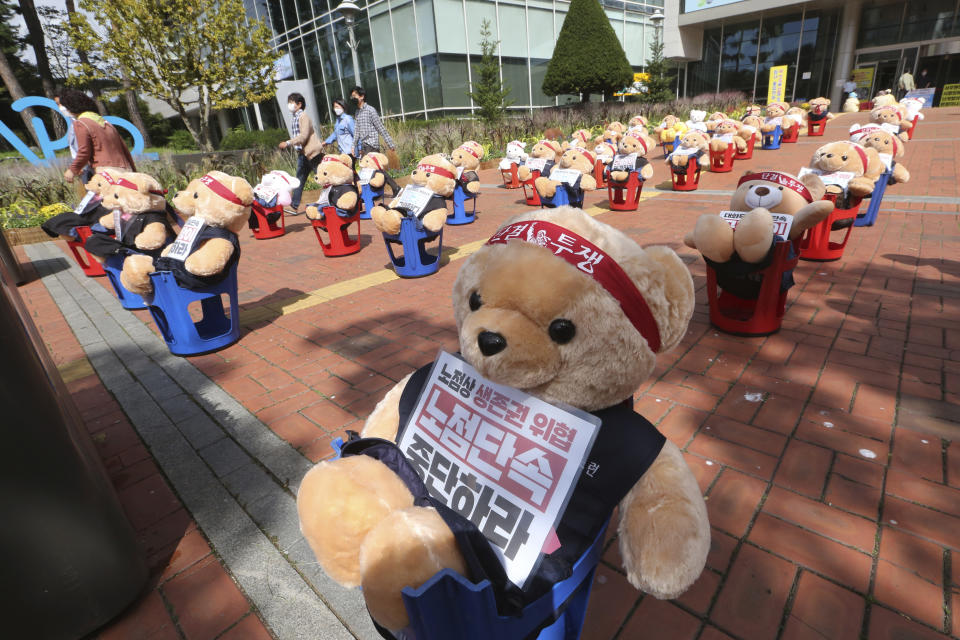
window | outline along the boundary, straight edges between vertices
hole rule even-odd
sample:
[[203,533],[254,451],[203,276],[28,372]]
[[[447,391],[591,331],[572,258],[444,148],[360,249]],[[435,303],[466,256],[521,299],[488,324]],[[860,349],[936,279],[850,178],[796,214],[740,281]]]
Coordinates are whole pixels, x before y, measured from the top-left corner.
[[553,106],[555,103],[554,98],[550,97],[543,93],[542,86],[550,59],[537,59],[531,58],[530,62],[531,84],[533,92],[532,100],[531,104],[535,106]]
[[433,8],[433,4],[432,0],[416,0],[415,5],[417,26],[420,44],[420,55],[424,56],[437,51],[436,29],[434,21]]
[[531,58],[548,59],[552,56],[555,41],[548,36],[554,32],[553,21],[553,11],[538,9],[530,6],[528,11],[530,40],[529,45],[529,54]]
[[393,25],[393,31],[392,35],[397,55],[399,61],[409,60],[419,58],[419,54],[413,5],[409,0],[391,0],[391,6]]
[[703,43],[703,52],[701,61],[688,64],[689,97],[693,97],[705,93],[715,93],[717,88],[718,70],[720,51],[721,28],[704,30]]
[[903,2],[873,7],[865,7],[861,13],[860,30],[858,38],[858,48],[885,45],[897,42],[903,8]]
[[[494,40],[500,40],[499,54],[504,57],[519,58],[527,58],[527,35],[526,12],[523,7],[502,3],[499,6],[499,35],[496,31],[497,26],[495,22],[490,23]],[[479,47],[479,33],[477,38]]]
[[[503,86],[511,88],[507,99],[515,105],[524,106],[530,104],[529,80],[528,75],[526,58],[509,58],[503,57],[501,63]],[[474,66],[479,62],[479,58],[474,57]],[[474,70],[476,78],[476,65]]]
[[[795,100],[806,101],[817,97],[829,95],[831,87],[831,75],[837,40],[837,30],[839,19],[839,12],[807,11],[805,18],[801,43],[800,66],[797,72],[799,76],[796,85]],[[839,105],[832,105],[835,111],[839,111]],[[803,79],[804,73],[810,73],[809,78]]]
[[397,71],[394,65],[378,70],[378,75],[380,91],[380,102],[379,109],[380,113],[386,115],[402,113],[402,108]]
[[442,54],[438,57],[442,83],[442,96],[444,108],[457,107],[469,107],[471,103],[468,94],[468,75],[465,55]]
[[369,29],[372,33],[371,37],[372,49],[377,65],[381,68],[392,65],[396,62],[391,24],[386,2],[378,4],[376,9],[370,9]]
[[787,65],[788,69],[785,84],[784,100],[790,101],[796,70],[797,55],[801,38],[801,14],[785,16],[779,16],[771,18],[764,18],[763,22],[757,69],[757,77],[754,100],[766,101],[771,67]]
[[946,37],[950,35],[952,30],[955,6],[954,0],[931,0],[923,1],[911,0],[907,5],[900,42],[912,42]]
[[400,71],[400,84],[403,100],[403,106],[405,114],[417,111],[423,111],[424,105],[419,60],[415,59],[400,63],[399,67]]
[[441,72],[437,53],[422,57],[421,62],[423,76],[423,80],[428,109],[444,107],[443,100],[441,77]]
[[759,21],[752,22],[735,25],[725,26],[721,46],[722,56],[720,74],[720,91],[742,91],[751,96],[753,90],[755,77],[759,29]]

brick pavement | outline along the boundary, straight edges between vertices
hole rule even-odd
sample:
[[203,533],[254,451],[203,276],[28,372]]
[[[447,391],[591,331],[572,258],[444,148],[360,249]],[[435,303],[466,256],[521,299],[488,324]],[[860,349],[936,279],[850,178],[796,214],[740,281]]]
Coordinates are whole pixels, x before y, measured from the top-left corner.
[[[640,638],[651,631],[668,638],[933,638],[960,634],[960,413],[960,330],[955,319],[960,301],[957,158],[960,145],[959,109],[929,110],[903,160],[914,179],[889,189],[877,226],[855,230],[841,262],[799,264],[782,332],[766,338],[738,338],[715,331],[707,321],[704,262],[679,240],[700,213],[724,207],[742,169],[773,168],[796,171],[822,141],[836,139],[863,114],[846,114],[828,124],[826,137],[757,152],[730,174],[704,174],[697,193],[664,192],[669,175],[659,161],[637,213],[607,212],[600,194],[589,195],[584,207],[643,244],[669,244],[691,267],[698,293],[698,307],[684,343],[661,359],[655,374],[636,394],[636,407],[682,448],[706,495],[714,536],[707,569],[694,587],[675,601],[663,602],[638,594],[625,581],[614,544],[607,549],[595,583],[583,638]],[[162,583],[112,628],[146,629],[165,613],[184,637],[214,637],[230,624],[239,637],[262,619],[274,637],[298,637],[293,624],[285,625],[243,562],[282,561],[298,542],[288,520],[296,469],[329,455],[329,440],[358,425],[387,389],[410,370],[433,359],[437,349],[457,347],[448,296],[462,257],[521,205],[516,192],[487,187],[481,197],[477,223],[445,229],[446,264],[431,278],[409,281],[391,278],[381,242],[364,222],[365,248],[357,256],[324,260],[308,225],[298,217],[284,238],[260,242],[244,237],[240,272],[243,336],[238,344],[216,354],[183,360],[163,355],[144,312],[123,312],[104,295],[103,283],[79,278],[53,243],[29,248],[45,279],[23,287],[50,349],[67,374],[83,375],[73,384],[78,398],[92,397],[98,410],[110,405],[116,433],[94,424],[104,443],[127,440],[130,453],[113,472],[137,465],[130,487],[148,480],[166,488],[189,512],[163,532],[152,555]],[[370,637],[354,592],[343,593],[295,558],[297,575],[314,597],[311,601],[356,637]],[[191,491],[191,474],[220,493],[261,554],[238,554],[218,528],[216,507]],[[252,606],[225,595],[221,613],[176,605],[190,587],[169,586],[175,579],[199,574],[209,592],[238,590]],[[202,558],[166,583],[173,546],[196,544],[200,537]],[[150,386],[166,379],[192,408],[183,417]],[[166,424],[144,429],[142,402],[158,404]],[[197,420],[219,434],[215,442],[191,442]],[[172,425],[179,428],[179,449],[162,437]],[[194,633],[181,621],[193,617],[208,633]],[[192,465],[173,465],[174,453],[194,457]],[[239,483],[226,477],[241,467],[250,469]],[[500,176],[489,170],[480,179],[490,186]],[[209,565],[233,579],[205,575]],[[275,500],[283,506],[275,513],[261,507]],[[111,375],[121,361],[129,378]],[[144,455],[148,449],[159,464],[160,475]],[[144,497],[133,493],[131,514]]]

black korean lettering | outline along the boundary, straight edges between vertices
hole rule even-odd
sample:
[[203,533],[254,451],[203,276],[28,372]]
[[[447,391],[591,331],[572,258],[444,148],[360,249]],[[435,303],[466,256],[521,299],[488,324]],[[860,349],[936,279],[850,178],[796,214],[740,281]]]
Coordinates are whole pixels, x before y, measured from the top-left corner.
[[424,440],[420,435],[415,434],[405,453],[406,458],[412,463],[417,470],[418,474],[422,479],[426,477],[428,468],[430,467],[434,451],[434,447]]
[[509,541],[508,537],[515,527],[521,514],[521,508],[515,505],[503,495],[498,495],[493,503],[502,511],[502,513],[493,508],[481,529],[489,541],[502,549],[506,547]]
[[488,486],[484,486],[481,491],[475,507],[469,518],[472,523],[479,528],[487,517],[491,511],[490,500],[493,495],[493,489]]
[[522,545],[528,541],[530,535],[529,530],[529,526],[533,521],[534,517],[531,512],[524,510],[519,522],[511,538],[509,543],[504,550],[504,554],[508,559],[513,560]]

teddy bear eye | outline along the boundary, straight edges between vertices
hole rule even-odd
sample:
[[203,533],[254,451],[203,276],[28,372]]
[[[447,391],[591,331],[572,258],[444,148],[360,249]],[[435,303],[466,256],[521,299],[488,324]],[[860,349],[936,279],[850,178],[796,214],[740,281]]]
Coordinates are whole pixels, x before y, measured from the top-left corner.
[[779,190],[781,190],[782,192],[783,189],[782,185],[781,187],[780,185]]
[[576,331],[576,326],[572,321],[565,319],[556,319],[549,324],[548,332],[552,340],[559,344],[565,344],[569,342],[575,337]]
[[482,300],[480,295],[477,291],[473,291],[470,296],[468,303],[471,311],[477,311],[482,305]]
[[194,200],[195,199],[198,199],[198,192],[195,192],[193,195]]
[[845,161],[848,159],[848,156],[846,155],[842,155],[841,158],[844,162]]

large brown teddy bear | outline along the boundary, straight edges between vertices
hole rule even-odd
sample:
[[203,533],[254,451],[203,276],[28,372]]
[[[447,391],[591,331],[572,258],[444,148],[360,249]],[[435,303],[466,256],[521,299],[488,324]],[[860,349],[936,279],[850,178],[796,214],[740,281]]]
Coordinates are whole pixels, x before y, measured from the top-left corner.
[[907,123],[903,122],[904,112],[897,104],[885,104],[880,106],[875,106],[870,113],[870,121],[875,124],[879,125],[890,132],[891,134],[896,135],[903,141],[909,140],[908,131],[911,123]]
[[[540,171],[541,175],[548,175],[554,166],[559,160],[563,152],[561,144],[552,140],[544,139],[533,146],[528,160],[545,160],[544,167]],[[525,164],[518,167],[518,178],[522,181],[526,181],[531,177],[532,171],[530,167]]]
[[460,172],[458,180],[464,190],[471,194],[477,194],[480,189],[480,183],[477,171],[484,153],[483,147],[475,141],[466,141],[451,153],[452,162]]
[[555,194],[558,187],[565,183],[552,179],[557,170],[573,169],[581,174],[574,184],[569,185],[571,190],[592,191],[596,189],[596,181],[592,174],[595,166],[595,158],[592,153],[582,149],[573,147],[565,151],[551,173],[549,177],[542,176],[535,181],[534,185],[538,193],[542,197],[552,198]]
[[680,174],[685,174],[691,158],[695,158],[701,168],[708,166],[710,162],[708,151],[709,151],[710,139],[708,135],[695,129],[685,133],[679,144],[674,149],[672,153],[667,156],[666,161],[670,163],[674,172]]
[[[765,269],[771,262],[775,245],[774,224],[771,212],[794,216],[787,240],[794,240],[827,217],[835,207],[831,202],[822,200],[825,190],[824,184],[816,175],[808,174],[800,178],[780,171],[761,171],[756,173],[746,173],[739,182],[730,204],[730,211],[748,212],[733,229],[719,214],[703,214],[698,218],[694,230],[684,238],[684,244],[701,252],[705,260],[715,271],[721,288],[743,299],[757,299],[762,282],[754,274]],[[793,284],[791,276],[784,289]]]
[[308,205],[306,209],[306,217],[312,220],[324,219],[323,207],[332,206],[336,208],[338,217],[349,218],[356,213],[359,203],[359,192],[354,182],[353,162],[350,156],[345,154],[329,154],[324,156],[316,170],[316,179],[322,190],[318,202]]
[[[653,167],[645,157],[651,146],[642,137],[627,135],[622,138],[618,147],[618,153],[606,170],[609,179],[615,183],[624,183],[628,180],[630,173],[634,171],[638,172],[641,181],[649,179],[653,176]],[[629,170],[625,167],[632,165]]]
[[850,133],[851,141],[860,144],[866,148],[871,148],[876,150],[886,170],[891,173],[890,183],[905,183],[909,181],[910,177],[909,171],[900,163],[895,160],[903,156],[905,144],[885,129],[876,124],[870,124],[861,126],[856,124],[851,126]]
[[453,194],[457,183],[456,176],[456,167],[444,155],[434,154],[423,157],[411,174],[410,186],[429,197],[417,210],[403,207],[404,195],[403,189],[386,207],[378,205],[372,209],[371,216],[377,229],[386,234],[395,235],[399,233],[402,219],[406,217],[416,218],[428,231],[436,233],[442,229],[447,217],[446,199]]
[[[801,176],[811,172],[819,175],[825,184],[827,193],[839,194],[844,192],[857,197],[863,197],[873,192],[876,181],[885,168],[876,149],[868,148],[849,141],[835,141],[821,146],[814,154],[808,167],[801,170]],[[845,186],[840,182],[833,181],[836,174],[846,174],[854,174]]]
[[126,172],[120,169],[111,167],[99,167],[97,171],[85,185],[88,194],[78,207],[79,211],[69,211],[52,217],[44,222],[41,226],[42,230],[49,236],[53,238],[60,237],[69,241],[76,240],[75,231],[76,227],[93,225],[101,220],[108,212],[102,204],[103,197],[106,187],[114,182]]
[[128,172],[117,178],[114,182],[103,187],[102,205],[109,212],[98,220],[103,227],[114,232],[113,238],[101,233],[94,233],[85,244],[85,249],[101,261],[112,255],[140,252],[157,257],[162,249],[174,240],[175,235],[168,216],[164,191],[153,177],[142,173]]
[[747,149],[747,143],[744,137],[748,138],[753,134],[745,129],[743,123],[727,118],[715,124],[713,136],[709,142],[709,148],[714,151],[719,152],[725,152],[730,145],[734,145],[736,153],[744,153]]
[[[659,246],[642,248],[621,232],[568,206],[514,216],[490,241],[467,260],[454,285],[453,300],[462,357],[482,375],[496,383],[519,388],[546,402],[566,404],[604,419],[556,533],[561,546],[546,554],[522,595],[524,604],[552,587],[542,576],[563,574],[590,543],[619,503],[619,550],[630,583],[658,598],[674,598],[687,589],[701,573],[710,544],[709,524],[702,494],[679,449],[632,409],[632,394],[654,371],[657,355],[675,347],[685,334],[694,306],[694,288],[688,269],[670,248]],[[409,624],[401,596],[403,586],[420,586],[439,570],[449,566],[475,582],[482,576],[470,575],[451,531],[434,508],[414,505],[414,495],[388,465],[363,454],[320,463],[303,478],[297,500],[302,531],[324,571],[345,586],[361,585],[369,612],[378,623],[395,633]],[[363,428],[363,437],[397,441],[406,425],[410,397],[415,401],[430,366],[400,381],[375,408]],[[579,248],[592,244],[602,255],[595,271],[585,268],[573,252],[556,250],[550,242],[564,235]],[[603,277],[618,272],[618,286]],[[600,489],[605,481],[618,485],[616,489]],[[361,440],[351,444],[359,449],[370,440]]]
[[153,287],[149,274],[155,271],[171,271],[177,282],[185,288],[197,290],[218,284],[224,280],[239,259],[240,247],[237,235],[247,222],[253,197],[253,189],[245,179],[217,171],[213,171],[191,182],[186,190],[178,193],[174,198],[174,205],[182,216],[195,221],[186,223],[175,243],[166,247],[156,261],[150,256],[139,254],[128,256],[124,262],[120,280],[128,290],[142,296],[152,295]]

